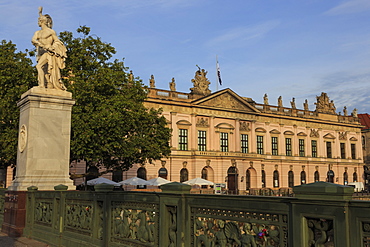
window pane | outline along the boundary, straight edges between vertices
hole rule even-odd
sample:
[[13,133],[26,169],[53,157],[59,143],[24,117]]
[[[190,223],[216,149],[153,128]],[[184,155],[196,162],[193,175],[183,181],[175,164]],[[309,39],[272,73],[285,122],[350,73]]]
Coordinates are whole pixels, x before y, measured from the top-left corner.
[[345,159],[346,158],[345,149],[345,143],[340,143],[340,149],[341,155],[341,159]]
[[286,156],[292,156],[292,145],[291,138],[287,138],[285,139],[286,141]]
[[332,155],[331,142],[326,142],[327,150],[327,158],[332,158]]
[[241,134],[241,152],[244,153],[248,153],[248,135],[246,134]]
[[179,129],[179,150],[186,150],[184,151],[188,150],[188,130],[186,129]]
[[221,152],[228,152],[228,133],[221,132],[220,135],[220,146]]
[[263,144],[263,136],[257,136],[257,154],[262,154],[264,153]]
[[312,157],[317,157],[317,141],[316,140],[312,140],[311,142],[312,152]]
[[300,157],[304,157],[305,155],[305,140],[303,139],[299,139],[299,155]]
[[272,155],[278,155],[278,137],[271,137],[272,151]]
[[351,144],[351,155],[352,159],[356,159],[356,144]]
[[198,131],[198,150],[201,151],[206,151],[206,131]]

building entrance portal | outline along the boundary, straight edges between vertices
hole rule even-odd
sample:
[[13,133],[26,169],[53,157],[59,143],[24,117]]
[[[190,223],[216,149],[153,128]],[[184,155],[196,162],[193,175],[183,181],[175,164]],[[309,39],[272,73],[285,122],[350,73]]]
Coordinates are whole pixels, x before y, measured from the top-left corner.
[[227,172],[228,176],[227,177],[227,187],[230,194],[238,194],[238,169],[234,166],[230,166]]

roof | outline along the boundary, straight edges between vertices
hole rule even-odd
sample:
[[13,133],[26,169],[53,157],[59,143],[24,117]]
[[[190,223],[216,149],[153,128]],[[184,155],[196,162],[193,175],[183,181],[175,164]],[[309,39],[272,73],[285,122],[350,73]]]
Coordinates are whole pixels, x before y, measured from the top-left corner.
[[358,114],[359,120],[360,118],[360,122],[364,127],[361,129],[363,130],[370,129],[370,115],[366,113],[364,114]]

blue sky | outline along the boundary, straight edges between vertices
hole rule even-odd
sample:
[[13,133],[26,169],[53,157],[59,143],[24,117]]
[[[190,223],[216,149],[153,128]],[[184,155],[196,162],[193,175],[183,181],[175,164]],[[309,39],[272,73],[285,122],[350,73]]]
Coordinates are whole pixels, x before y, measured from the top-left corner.
[[277,105],[277,98],[282,95],[284,106],[290,107],[289,101],[295,96],[297,108],[303,108],[302,103],[308,98],[310,111],[315,109],[316,96],[325,91],[340,112],[345,105],[350,112],[356,107],[360,113],[370,112],[370,0],[229,0],[104,0],[74,1],[0,0],[0,39],[11,40],[16,44],[19,50],[32,49],[30,40],[37,29],[38,6],[44,6],[44,14],[50,14],[54,22],[54,30],[58,33],[62,31],[74,31],[81,25],[91,26],[91,32],[114,46],[117,51],[115,58],[125,58],[125,64],[148,85],[151,73],[155,76],[157,88],[168,89],[171,78],[175,78],[178,92],[190,92],[191,82],[198,65],[207,70],[212,92],[217,91],[216,76],[216,54],[219,61],[223,83],[218,89],[230,88],[241,96],[253,98],[257,103],[263,103],[263,94],[268,93],[270,104]]

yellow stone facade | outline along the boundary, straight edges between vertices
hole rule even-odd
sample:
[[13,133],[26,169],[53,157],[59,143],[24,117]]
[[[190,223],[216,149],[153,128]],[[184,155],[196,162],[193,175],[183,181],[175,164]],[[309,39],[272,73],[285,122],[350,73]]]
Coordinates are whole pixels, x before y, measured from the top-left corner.
[[292,108],[283,107],[280,103],[276,105],[269,105],[266,94],[263,104],[256,103],[250,98],[242,97],[230,89],[221,90],[214,93],[207,92],[208,83],[202,93],[181,93],[176,91],[156,89],[153,83],[149,89],[148,98],[145,103],[147,107],[162,108],[173,135],[171,140],[172,152],[171,156],[167,159],[143,166],[137,165],[123,174],[123,179],[139,175],[149,179],[157,177],[160,171],[167,171],[167,180],[180,182],[185,179],[203,177],[213,182],[226,184],[227,189],[233,191],[241,191],[253,188],[277,188],[288,187],[318,181],[329,181],[340,184],[356,181],[363,182],[363,157],[361,145],[361,126],[356,115],[344,116],[336,114],[334,104],[325,93],[317,96],[316,111],[309,111],[306,101],[303,109],[297,109],[293,98]]

